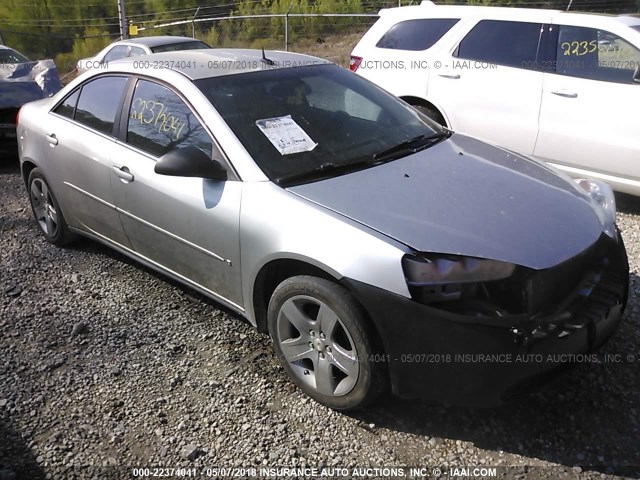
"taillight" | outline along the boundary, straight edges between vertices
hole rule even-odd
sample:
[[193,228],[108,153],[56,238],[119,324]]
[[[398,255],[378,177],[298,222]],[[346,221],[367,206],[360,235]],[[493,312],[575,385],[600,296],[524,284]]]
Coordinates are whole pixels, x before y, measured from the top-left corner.
[[363,59],[362,57],[355,56],[351,56],[350,59],[349,67],[350,71],[355,72],[356,72],[360,65]]

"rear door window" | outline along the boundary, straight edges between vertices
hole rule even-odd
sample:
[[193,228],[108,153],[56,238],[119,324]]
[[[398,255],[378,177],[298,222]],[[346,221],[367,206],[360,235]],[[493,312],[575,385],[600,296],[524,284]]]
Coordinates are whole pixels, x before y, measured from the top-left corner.
[[539,23],[490,20],[483,20],[478,23],[465,37],[460,43],[456,53],[459,58],[472,60],[518,68],[528,68],[536,62],[539,43],[542,33],[543,25]]
[[113,131],[114,123],[128,79],[127,77],[117,76],[107,76],[93,80],[83,85],[77,105],[75,116],[75,120],[80,123],[105,134],[112,135]]
[[381,48],[402,50],[417,51],[425,50],[431,47],[460,20],[458,19],[418,19],[403,21],[392,26],[377,43],[376,47]]

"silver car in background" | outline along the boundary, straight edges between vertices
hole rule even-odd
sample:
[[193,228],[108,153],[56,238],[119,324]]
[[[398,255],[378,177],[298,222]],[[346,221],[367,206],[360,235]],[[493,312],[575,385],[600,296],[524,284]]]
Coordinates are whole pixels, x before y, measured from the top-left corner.
[[160,53],[187,50],[200,49],[206,49],[211,48],[204,42],[191,37],[173,36],[148,36],[115,41],[99,52],[93,57],[81,59],[77,63],[76,68],[79,74],[94,68],[102,69],[111,62],[125,58],[147,55],[155,53]]
[[47,240],[61,246],[78,233],[103,243],[229,307],[272,338],[278,358],[293,381],[312,398],[337,410],[363,407],[389,386],[395,394],[407,397],[423,396],[452,403],[493,404],[510,400],[564,362],[469,362],[478,355],[582,354],[601,346],[615,331],[627,302],[628,266],[624,245],[615,225],[615,201],[608,186],[592,180],[574,181],[537,162],[444,129],[396,98],[348,70],[313,57],[288,53],[245,50],[203,50],[140,57],[110,64],[75,80],[53,98],[32,103],[22,109],[18,128],[21,169],[38,226]]

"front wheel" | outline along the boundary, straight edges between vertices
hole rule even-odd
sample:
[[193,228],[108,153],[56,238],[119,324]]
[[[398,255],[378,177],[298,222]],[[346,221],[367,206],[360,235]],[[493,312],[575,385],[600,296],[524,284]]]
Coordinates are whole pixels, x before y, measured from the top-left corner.
[[365,406],[374,400],[384,388],[385,378],[381,365],[375,362],[376,358],[372,332],[362,308],[345,288],[327,280],[310,276],[296,276],[283,281],[275,290],[269,303],[268,316],[269,330],[279,360],[290,377],[301,390],[318,402],[338,410],[349,410]]

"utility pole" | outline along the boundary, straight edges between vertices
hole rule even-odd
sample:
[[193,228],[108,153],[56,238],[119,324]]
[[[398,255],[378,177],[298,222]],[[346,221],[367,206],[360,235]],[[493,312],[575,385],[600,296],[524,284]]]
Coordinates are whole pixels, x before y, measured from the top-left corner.
[[118,0],[118,12],[120,27],[120,35],[123,40],[128,38],[128,34],[126,16],[125,11],[124,0]]
[[192,38],[196,38],[195,31],[195,20],[199,12],[200,8],[200,6],[198,6],[194,15],[192,19]]
[[293,6],[294,0],[291,0],[291,2],[285,15],[285,51],[289,52],[288,51],[289,41],[289,15],[291,10]]

